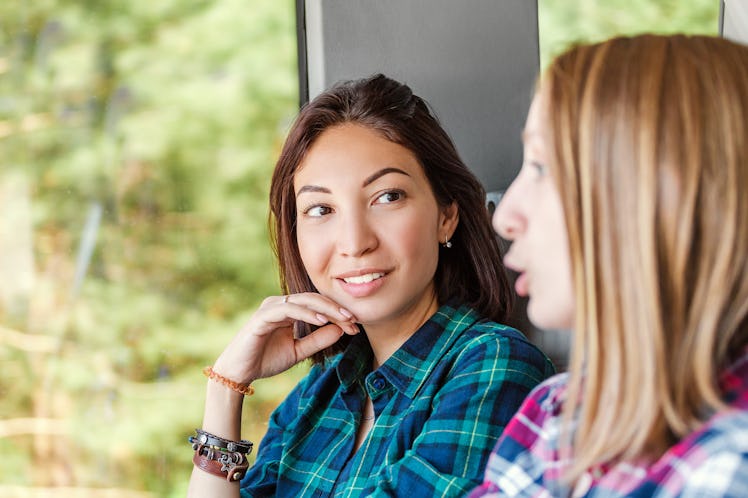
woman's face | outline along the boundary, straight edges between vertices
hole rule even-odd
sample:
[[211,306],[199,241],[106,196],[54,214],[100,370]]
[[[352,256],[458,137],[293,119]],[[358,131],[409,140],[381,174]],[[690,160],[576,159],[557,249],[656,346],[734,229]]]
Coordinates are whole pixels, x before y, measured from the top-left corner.
[[297,241],[304,266],[317,290],[349,310],[366,326],[416,327],[437,310],[433,280],[438,261],[439,242],[453,233],[457,223],[456,209],[440,210],[421,166],[411,151],[360,125],[345,124],[325,130],[310,148],[294,176],[294,189],[297,207]]
[[540,91],[535,97],[530,108],[523,134],[524,156],[521,170],[503,197],[493,217],[494,228],[504,238],[513,242],[504,260],[505,266],[520,273],[514,286],[520,296],[529,296],[527,312],[532,324],[545,329],[569,329],[573,326],[574,302],[566,228],[561,201],[550,171],[550,132],[544,104],[544,95]]

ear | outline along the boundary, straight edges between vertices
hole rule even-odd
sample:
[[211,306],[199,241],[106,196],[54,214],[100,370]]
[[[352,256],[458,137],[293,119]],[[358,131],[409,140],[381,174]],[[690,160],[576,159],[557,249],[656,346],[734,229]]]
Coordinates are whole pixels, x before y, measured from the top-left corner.
[[457,203],[453,201],[453,202],[441,209],[441,212],[439,218],[439,227],[438,234],[440,243],[446,240],[451,239],[459,223],[459,211]]

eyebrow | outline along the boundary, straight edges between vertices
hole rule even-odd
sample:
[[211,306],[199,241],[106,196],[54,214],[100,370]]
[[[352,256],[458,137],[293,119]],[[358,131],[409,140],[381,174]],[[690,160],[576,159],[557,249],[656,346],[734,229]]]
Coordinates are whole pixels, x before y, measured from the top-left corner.
[[367,177],[362,184],[362,187],[365,187],[377,180],[379,178],[387,174],[391,173],[395,173],[402,174],[406,176],[410,176],[408,173],[401,169],[393,167],[388,167],[380,170]]
[[324,187],[312,185],[306,185],[302,187],[301,187],[296,195],[297,198],[300,194],[307,192],[312,192],[331,193],[330,189]]
[[[402,174],[406,176],[410,176],[408,173],[401,169],[394,167],[388,167],[377,171],[365,179],[362,184],[362,187],[366,187],[381,177],[391,173],[395,173]],[[311,192],[324,193],[331,193],[330,189],[322,186],[312,185],[305,185],[299,189],[295,197],[297,197],[303,193]]]

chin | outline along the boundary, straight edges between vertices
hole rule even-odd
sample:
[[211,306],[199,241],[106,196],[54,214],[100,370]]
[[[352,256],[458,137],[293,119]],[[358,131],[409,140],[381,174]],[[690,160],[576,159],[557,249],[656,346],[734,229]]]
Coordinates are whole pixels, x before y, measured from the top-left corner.
[[546,330],[569,330],[572,328],[573,320],[572,321],[573,311],[561,310],[554,306],[542,306],[531,298],[528,304],[527,310],[527,314],[530,321],[535,327]]
[[341,299],[335,300],[343,307],[350,311],[356,318],[358,323],[364,325],[367,323],[377,319],[381,313],[380,311],[381,307],[376,307],[376,309],[366,303],[363,303],[354,299],[345,300]]
[[361,310],[357,311],[351,310],[357,318],[357,323],[365,327],[368,325],[375,324],[382,321],[385,318],[378,313],[374,313],[368,310]]

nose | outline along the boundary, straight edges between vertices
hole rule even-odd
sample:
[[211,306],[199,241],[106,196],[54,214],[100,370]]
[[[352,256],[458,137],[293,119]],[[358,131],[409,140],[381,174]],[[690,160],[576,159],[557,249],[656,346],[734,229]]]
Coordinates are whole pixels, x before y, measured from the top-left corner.
[[510,186],[503,196],[493,215],[492,222],[495,231],[503,238],[507,240],[513,240],[525,230],[527,224],[527,220],[522,208],[517,192],[517,179]]
[[340,255],[352,257],[359,257],[368,253],[375,249],[378,245],[378,235],[372,223],[364,213],[350,213],[345,216],[341,216],[337,233],[337,247]]

